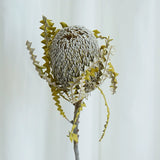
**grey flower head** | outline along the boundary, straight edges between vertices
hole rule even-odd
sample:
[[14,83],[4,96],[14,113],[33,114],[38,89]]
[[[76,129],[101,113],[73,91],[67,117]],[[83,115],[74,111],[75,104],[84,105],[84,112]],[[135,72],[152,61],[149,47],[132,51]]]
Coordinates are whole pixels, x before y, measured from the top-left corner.
[[91,31],[82,26],[69,26],[71,27],[66,27],[60,30],[57,34],[53,40],[51,45],[50,48],[51,64],[54,78],[55,78],[57,84],[61,86],[64,90],[69,86],[69,82],[73,82],[73,78],[79,77],[81,72],[84,72],[85,66],[89,66],[92,61],[100,56],[100,51],[97,40]]

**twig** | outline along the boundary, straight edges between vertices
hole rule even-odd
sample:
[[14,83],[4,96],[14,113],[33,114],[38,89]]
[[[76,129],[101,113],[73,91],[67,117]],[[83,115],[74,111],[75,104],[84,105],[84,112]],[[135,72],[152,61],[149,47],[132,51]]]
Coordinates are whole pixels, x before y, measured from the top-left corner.
[[[79,157],[78,143],[79,142],[75,142],[74,140],[74,148],[75,156],[75,160],[80,160]],[[78,112],[79,107],[81,107],[81,104],[82,100],[79,101],[74,104],[75,108],[74,115],[74,119],[73,122],[75,120],[77,112]],[[75,124],[76,124],[76,128],[73,130],[73,134],[74,133],[78,135],[78,131],[79,131],[78,127],[79,121],[79,115],[78,118]]]

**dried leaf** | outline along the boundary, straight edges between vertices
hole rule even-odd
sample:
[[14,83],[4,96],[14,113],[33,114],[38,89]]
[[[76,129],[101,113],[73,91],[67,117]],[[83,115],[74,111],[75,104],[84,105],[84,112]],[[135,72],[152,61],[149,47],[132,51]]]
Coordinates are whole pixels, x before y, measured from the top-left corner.
[[63,29],[64,28],[69,26],[64,22],[60,22],[60,23]]
[[60,104],[60,100],[58,99],[60,99],[59,92],[60,94],[60,90],[59,90],[53,86],[50,86],[51,88],[52,95],[55,102],[56,107],[57,105],[57,109],[60,113],[60,115],[62,115],[68,122],[69,120],[66,116]]
[[111,63],[110,61],[108,64],[109,67],[107,69],[108,74],[109,74],[111,79],[111,83],[110,87],[112,90],[113,95],[116,91],[117,87],[117,83],[118,83],[116,78],[118,75],[118,73],[116,73],[112,64]]
[[107,116],[107,120],[104,126],[104,129],[102,134],[99,140],[100,142],[102,140],[104,136],[108,125],[110,114],[109,108],[107,102],[107,101],[104,94],[102,90],[98,87],[98,88],[104,99],[106,107],[107,107],[107,114],[108,112]]

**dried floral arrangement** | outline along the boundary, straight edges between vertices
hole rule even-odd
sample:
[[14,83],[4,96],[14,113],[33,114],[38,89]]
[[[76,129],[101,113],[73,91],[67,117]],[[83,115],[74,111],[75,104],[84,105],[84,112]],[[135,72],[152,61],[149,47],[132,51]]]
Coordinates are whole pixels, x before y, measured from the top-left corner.
[[[41,42],[45,45],[43,47],[44,53],[43,59],[45,63],[41,65],[36,59],[36,55],[33,54],[35,49],[31,47],[32,43],[28,41],[26,43],[27,48],[31,56],[32,61],[35,68],[41,78],[47,81],[52,93],[53,99],[58,110],[63,117],[72,124],[71,130],[68,136],[72,142],[74,142],[75,159],[79,160],[78,141],[78,128],[80,112],[86,106],[83,100],[88,97],[90,92],[97,88],[104,97],[105,104],[107,108],[107,119],[105,124],[104,129],[99,141],[101,141],[104,136],[109,120],[110,113],[108,105],[105,96],[103,92],[99,86],[104,82],[106,78],[111,78],[111,83],[110,87],[112,90],[113,95],[116,91],[117,85],[117,78],[118,73],[116,73],[112,64],[110,58],[112,47],[109,42],[113,40],[109,37],[102,36],[98,30],[89,31],[89,30],[82,26],[69,26],[65,23],[61,22],[62,29],[57,29],[52,21],[43,16],[40,22],[43,25],[39,28],[44,32],[40,33],[43,38]],[[60,97],[61,97],[70,102],[75,106],[74,117],[72,121],[69,120],[65,114],[60,103]],[[104,45],[98,46],[98,39],[104,41]]]

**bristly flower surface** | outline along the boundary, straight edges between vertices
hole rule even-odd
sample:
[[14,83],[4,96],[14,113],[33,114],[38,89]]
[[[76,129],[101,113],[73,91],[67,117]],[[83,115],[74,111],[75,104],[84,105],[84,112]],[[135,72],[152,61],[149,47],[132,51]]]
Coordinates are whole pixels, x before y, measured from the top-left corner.
[[[62,108],[60,104],[59,98],[62,97],[73,104],[81,101],[88,96],[88,93],[97,88],[99,89],[104,98],[107,109],[108,114],[106,123],[103,132],[102,136],[100,140],[102,139],[106,130],[109,119],[109,108],[106,101],[105,97],[102,91],[99,87],[104,81],[107,78],[111,78],[111,84],[110,86],[114,94],[117,87],[117,80],[116,78],[118,74],[115,71],[113,66],[110,61],[110,57],[112,47],[109,42],[113,40],[108,37],[102,36],[98,30],[89,31],[89,30],[82,26],[69,26],[65,23],[61,22],[62,29],[57,29],[52,21],[43,16],[42,21],[41,19],[42,26],[39,28],[43,30],[42,35],[43,39],[41,42],[45,45],[42,47],[44,50],[44,56],[42,57],[45,62],[43,65],[40,65],[33,53],[35,48],[31,48],[31,42],[27,41],[26,44],[32,59],[33,63],[41,78],[45,79],[48,83],[51,89],[52,95],[58,110],[63,117],[69,121]],[[76,125],[76,120],[75,120],[71,131],[69,135],[71,141],[73,140],[77,142],[79,137],[72,132]],[[104,45],[98,46],[98,39],[104,41]],[[81,107],[77,113],[77,117],[85,104],[83,101]]]
[[57,85],[61,85],[61,86],[64,90],[68,90],[66,89],[71,85],[68,83],[73,82],[74,77],[75,78],[80,77],[81,73],[85,71],[85,66],[89,67],[91,62],[95,59],[99,59],[97,58],[100,57],[100,51],[97,40],[93,33],[82,26],[70,26],[64,28],[60,30],[54,38],[50,47],[51,64],[52,66],[53,74],[55,78],[56,82]]

